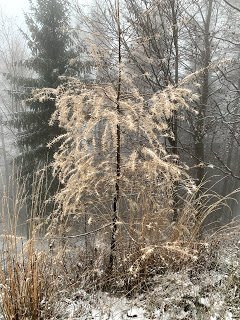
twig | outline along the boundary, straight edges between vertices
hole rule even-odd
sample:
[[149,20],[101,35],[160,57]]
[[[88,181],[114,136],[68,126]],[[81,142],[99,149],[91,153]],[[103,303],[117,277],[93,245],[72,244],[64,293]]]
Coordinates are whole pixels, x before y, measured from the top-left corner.
[[229,2],[230,1],[225,0],[223,1],[227,4],[232,8],[239,12],[240,12],[240,8],[237,7]]
[[72,235],[60,237],[51,237],[49,238],[55,240],[68,239],[82,237],[95,233],[101,230],[110,226],[112,226],[112,222],[110,223],[109,223],[97,229],[84,233],[76,235]]

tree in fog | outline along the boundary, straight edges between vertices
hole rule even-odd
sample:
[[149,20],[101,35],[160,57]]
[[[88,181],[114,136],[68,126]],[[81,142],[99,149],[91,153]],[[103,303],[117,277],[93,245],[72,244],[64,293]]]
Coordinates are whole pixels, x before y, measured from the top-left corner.
[[[25,17],[28,29],[28,33],[24,34],[27,41],[28,47],[31,53],[31,57],[24,62],[25,66],[34,72],[33,78],[24,78],[20,79],[23,91],[25,95],[26,109],[13,115],[11,123],[18,130],[17,145],[20,151],[20,155],[16,159],[21,168],[22,174],[28,182],[28,189],[31,193],[33,181],[33,175],[37,170],[50,163],[53,159],[53,155],[57,147],[49,149],[47,145],[53,139],[63,133],[63,130],[59,128],[57,122],[53,126],[49,126],[49,121],[55,109],[55,100],[51,97],[42,101],[32,99],[32,91],[36,88],[42,88],[47,87],[56,88],[59,84],[59,76],[67,74],[71,74],[73,71],[71,60],[76,56],[72,47],[72,43],[70,29],[70,15],[69,2],[64,0],[38,0],[34,1],[30,1],[30,12]],[[57,189],[57,182],[47,174],[49,180],[46,184],[46,193],[52,194]]]
[[24,77],[30,76],[31,71],[30,71],[24,66],[24,62],[28,56],[26,47],[26,43],[14,20],[5,16],[1,11],[0,18],[0,82],[1,86],[0,93],[1,132],[1,153],[4,165],[3,173],[5,177],[4,182],[7,186],[10,172],[10,163],[17,154],[14,144],[16,136],[15,130],[10,126],[9,121],[14,113],[23,111],[25,106],[22,100],[24,97],[20,79]]

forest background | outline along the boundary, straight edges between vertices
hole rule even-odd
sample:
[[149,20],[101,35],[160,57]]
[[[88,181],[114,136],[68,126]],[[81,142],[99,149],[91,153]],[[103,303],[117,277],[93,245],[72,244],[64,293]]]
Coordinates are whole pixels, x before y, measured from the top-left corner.
[[[55,313],[60,291],[66,293],[69,286],[89,292],[101,290],[124,294],[130,297],[135,293],[146,293],[154,284],[155,277],[164,277],[173,272],[186,272],[190,282],[200,274],[214,270],[218,272],[226,262],[224,250],[231,248],[232,258],[237,258],[234,249],[238,248],[238,233],[240,166],[240,8],[237,0],[96,0],[84,6],[82,2],[62,0],[37,0],[29,2],[25,13],[16,20],[8,17],[2,9],[0,19],[0,101],[1,120],[0,125],[2,182],[1,186],[2,208],[2,230],[3,244],[9,248],[2,251],[4,267],[0,274],[0,279],[4,286],[1,292],[2,309],[6,319],[40,319],[43,312],[46,319]],[[224,292],[223,314],[232,313],[233,303],[238,297],[239,279],[236,268],[231,264],[228,275],[217,284]],[[180,296],[179,309],[187,301],[185,313],[193,315],[211,310],[211,305],[203,305],[201,298]],[[19,253],[18,235],[23,235],[25,243]],[[38,252],[39,241],[43,239],[44,249]],[[207,294],[199,289],[205,300]]]

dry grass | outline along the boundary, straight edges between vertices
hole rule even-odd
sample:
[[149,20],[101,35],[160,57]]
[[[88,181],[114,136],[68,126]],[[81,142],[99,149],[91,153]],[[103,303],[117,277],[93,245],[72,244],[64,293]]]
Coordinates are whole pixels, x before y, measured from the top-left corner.
[[[3,192],[1,209],[2,215],[1,220],[2,234],[0,239],[1,251],[1,259],[0,278],[1,288],[0,292],[2,313],[5,319],[49,319],[54,309],[56,299],[54,298],[57,291],[56,284],[55,260],[50,254],[47,249],[47,242],[38,240],[38,234],[37,221],[41,221],[41,212],[39,208],[44,205],[39,199],[40,189],[43,189],[42,182],[43,181],[42,174],[35,174],[39,179],[35,179],[33,199],[37,202],[31,206],[30,217],[26,215],[27,201],[27,195],[24,182],[23,184],[19,173],[14,172],[14,175],[10,178],[7,189]],[[36,210],[37,206],[40,215],[35,218]]]
[[[169,223],[168,210],[171,210],[171,205],[167,206],[170,195],[162,205],[160,214],[151,214],[155,210],[153,199],[145,194],[137,199],[142,205],[142,210],[137,219],[134,202],[128,219],[121,219],[118,224],[117,245],[113,270],[109,273],[108,267],[109,247],[109,234],[111,230],[109,226],[92,233],[71,238],[68,232],[64,238],[57,236],[50,235],[51,248],[49,252],[45,241],[45,248],[40,248],[37,233],[32,232],[32,238],[27,241],[17,235],[17,218],[11,219],[13,228],[12,234],[6,233],[3,239],[2,263],[3,267],[0,271],[2,313],[6,319],[53,319],[56,314],[61,296],[70,296],[71,292],[82,289],[88,292],[96,292],[96,290],[106,290],[116,294],[123,294],[129,297],[141,292],[145,293],[151,291],[155,285],[153,280],[157,275],[161,276],[170,272],[181,272],[185,270],[200,274],[203,270],[214,267],[215,256],[221,246],[218,242],[219,234],[227,239],[235,237],[240,227],[232,224],[204,239],[199,239],[200,227],[207,216],[221,209],[225,204],[224,199],[209,191],[203,192],[200,199],[198,189],[193,193],[189,193],[179,201],[179,215],[177,221]],[[90,226],[93,232],[99,219]]]
[[[178,220],[171,224],[167,214],[171,207],[167,207],[158,214],[148,214],[154,211],[151,205],[151,201],[144,201],[144,209],[136,220],[136,212],[129,211],[133,216],[120,220],[118,226],[117,243],[114,268],[109,274],[108,265],[110,227],[98,230],[98,236],[90,233],[87,237],[95,236],[95,239],[88,238],[88,244],[85,248],[85,242],[74,247],[74,243],[84,238],[84,234],[64,238],[64,247],[68,249],[67,258],[65,256],[65,275],[71,274],[73,284],[77,283],[88,291],[99,289],[131,295],[137,293],[148,290],[153,285],[152,278],[158,274],[162,274],[172,271],[180,272],[187,269],[197,272],[213,267],[215,256],[220,248],[219,241],[219,233],[221,238],[231,239],[231,233],[235,236],[239,229],[237,223],[225,227],[214,233],[204,232],[204,222],[208,216],[218,214],[220,210],[226,209],[230,210],[226,204],[226,200],[210,190],[204,190],[200,185],[201,193],[197,187],[194,193],[189,194],[178,203],[179,213]],[[99,221],[90,228],[94,230]],[[61,237],[57,240],[61,243]]]
[[21,244],[19,248],[8,246],[12,242],[7,237],[5,240],[7,246],[2,255],[2,259],[3,267],[0,271],[1,293],[1,301],[2,309],[5,319],[30,319],[34,320],[41,319],[47,319],[51,315],[53,308],[54,284],[55,280],[51,276],[51,267],[45,253],[39,252],[35,249],[33,240],[28,241],[25,245]]

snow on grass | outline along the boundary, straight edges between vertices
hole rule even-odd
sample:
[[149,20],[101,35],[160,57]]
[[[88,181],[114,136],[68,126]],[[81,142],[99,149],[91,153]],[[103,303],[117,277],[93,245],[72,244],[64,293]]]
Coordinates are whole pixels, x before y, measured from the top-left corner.
[[137,305],[137,300],[129,300],[126,298],[111,297],[108,293],[99,292],[95,294],[88,294],[82,290],[74,294],[73,300],[66,299],[61,302],[60,312],[63,314],[58,317],[64,319],[79,319],[86,320],[90,319],[99,320],[122,320],[126,319],[135,318],[142,320],[146,319],[145,315],[145,311],[142,307]]
[[[109,292],[103,292],[99,291],[87,292],[84,289],[78,290],[76,285],[70,289],[63,288],[62,297],[56,300],[57,301],[53,319],[86,320],[125,320],[129,319],[146,320],[220,320],[231,320],[240,319],[240,277],[239,260],[240,262],[239,244],[233,245],[226,244],[212,257],[208,256],[206,261],[212,259],[206,266],[204,261],[201,266],[186,266],[186,268],[178,272],[169,271],[163,274],[154,275],[148,283],[148,287],[145,292],[139,293],[130,299],[125,296],[116,296]],[[81,288],[85,288],[82,282],[80,284]],[[25,241],[20,238],[20,242]],[[59,291],[57,297],[61,294]],[[4,319],[1,315],[0,319]]]
[[174,320],[172,319],[205,320],[231,320],[236,319],[231,311],[232,307],[227,295],[227,287],[229,279],[221,275],[216,272],[204,273],[200,275],[195,279],[190,277],[187,272],[178,272],[165,275],[157,276],[153,279],[155,286],[146,293],[131,299],[124,297],[115,297],[108,293],[99,292],[91,294],[87,293],[82,290],[75,293],[71,299],[61,301],[60,313],[57,319],[91,320],[120,320],[135,319],[140,320],[149,319]]
[[212,258],[212,262],[208,260],[208,264],[195,268],[188,267],[184,270],[177,272],[168,272],[164,274],[156,275],[151,279],[148,290],[143,293],[136,294],[132,299],[122,296],[114,296],[113,294],[99,291],[88,293],[83,290],[78,290],[73,294],[69,294],[68,298],[64,298],[59,301],[59,307],[56,311],[56,319],[89,320],[125,320],[129,319],[146,320],[218,320],[231,320],[240,319],[240,275],[239,264],[240,258],[239,249],[239,245],[230,245],[226,243]]

